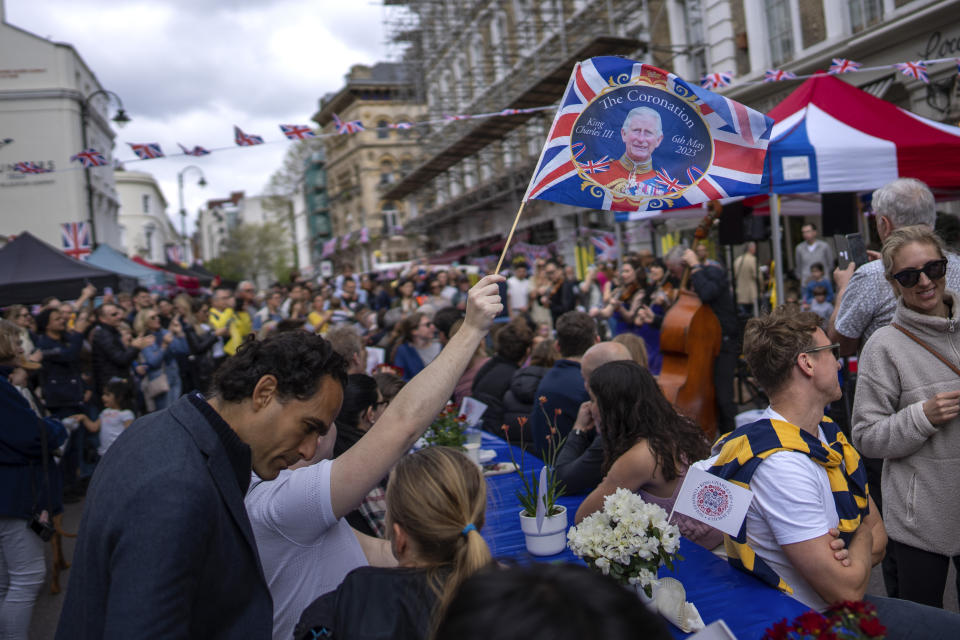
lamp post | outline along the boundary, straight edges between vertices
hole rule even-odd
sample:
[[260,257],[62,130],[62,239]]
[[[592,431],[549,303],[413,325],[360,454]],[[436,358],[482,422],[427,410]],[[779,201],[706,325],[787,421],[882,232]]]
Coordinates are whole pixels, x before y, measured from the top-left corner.
[[[116,93],[103,88],[88,95],[81,103],[81,119],[82,141],[83,150],[89,148],[87,129],[88,129],[88,118],[90,111],[90,104],[92,99],[100,95],[107,96],[108,104],[111,97],[115,99],[118,105],[117,113],[112,120],[120,129],[132,120],[124,110],[122,101]],[[94,195],[90,168],[84,168],[87,195],[88,215],[90,224],[92,248],[96,249],[98,245],[96,231],[94,204]]]
[[186,215],[183,192],[184,176],[190,169],[195,170],[199,173],[200,177],[197,183],[201,188],[205,187],[207,183],[201,169],[195,165],[189,165],[178,172],[177,177],[179,201],[179,211],[181,219],[181,230],[183,242],[183,257],[186,262],[188,253],[187,248],[187,238]]

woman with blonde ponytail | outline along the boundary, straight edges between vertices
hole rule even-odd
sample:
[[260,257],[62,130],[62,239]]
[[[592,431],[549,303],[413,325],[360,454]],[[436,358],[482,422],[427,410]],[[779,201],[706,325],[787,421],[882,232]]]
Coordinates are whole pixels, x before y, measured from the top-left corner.
[[382,637],[420,639],[428,637],[461,583],[478,570],[491,563],[490,550],[479,532],[485,522],[486,486],[479,468],[458,451],[443,447],[431,447],[401,458],[391,473],[386,494],[388,535],[399,566],[395,568],[362,567],[350,572],[337,590],[320,597],[305,610],[295,630],[295,637],[310,639],[317,637],[364,638]]

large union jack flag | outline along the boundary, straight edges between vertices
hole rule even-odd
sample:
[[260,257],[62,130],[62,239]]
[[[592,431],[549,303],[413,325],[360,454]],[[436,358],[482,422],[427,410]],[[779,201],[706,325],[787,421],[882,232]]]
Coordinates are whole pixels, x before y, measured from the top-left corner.
[[926,67],[926,61],[920,61],[896,63],[894,67],[900,70],[903,75],[917,79],[924,83],[929,83],[929,79]]
[[26,174],[39,174],[51,172],[53,170],[42,167],[36,163],[31,161],[24,162],[18,162],[13,165],[13,169],[14,171]]
[[188,149],[182,144],[178,143],[178,145],[181,149],[184,154],[186,155],[198,157],[210,154],[210,151],[200,146],[196,146],[192,149]]
[[315,138],[316,134],[309,126],[303,125],[287,125],[281,124],[280,127],[283,134],[290,140],[303,140],[309,138]]
[[88,168],[107,165],[108,163],[106,159],[101,152],[93,148],[88,148],[70,157],[70,160],[80,162],[84,168]]
[[[765,156],[773,120],[739,103],[686,82],[675,75],[651,66],[616,57],[597,57],[578,63],[574,69],[524,199],[543,199],[575,206],[624,212],[641,212],[680,208],[712,200],[756,194],[762,191]],[[616,176],[613,169],[622,166],[615,160],[610,170],[586,175],[587,166],[579,141],[573,140],[579,117],[591,104],[606,105],[605,98],[628,95],[634,86],[643,88],[649,98],[642,105],[668,105],[661,109],[664,157],[672,161],[673,178],[664,164],[658,166],[658,156],[651,155],[654,166],[647,188],[630,195],[605,187]],[[704,167],[687,160],[676,133],[680,125],[670,123],[672,104],[683,104],[685,119],[702,121],[701,128],[711,139],[698,141],[706,147],[700,152],[711,163]],[[609,140],[611,145],[619,143],[622,121],[631,104],[611,110],[610,121],[601,123],[602,132],[595,140]],[[597,131],[596,114],[608,112],[593,109],[585,119],[587,128]],[[604,152],[602,146],[594,155]]]
[[165,157],[163,151],[158,143],[128,143],[139,159],[144,160],[159,158]]
[[332,119],[338,134],[351,134],[366,130],[365,128],[360,120],[346,121],[342,121],[336,113],[332,114]]
[[263,138],[260,136],[244,133],[239,127],[235,126],[234,128],[235,138],[235,142],[237,146],[253,146],[263,144],[264,142]]
[[830,66],[828,70],[828,74],[839,74],[857,71],[861,67],[861,63],[852,60],[841,58],[833,58]]
[[76,259],[85,260],[89,256],[92,251],[92,245],[88,222],[70,222],[61,224],[61,236],[63,251],[66,254]]

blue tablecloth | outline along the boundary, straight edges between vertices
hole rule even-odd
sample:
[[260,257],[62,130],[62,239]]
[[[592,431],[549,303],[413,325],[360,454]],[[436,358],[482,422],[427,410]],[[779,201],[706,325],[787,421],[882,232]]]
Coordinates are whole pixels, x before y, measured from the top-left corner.
[[[675,577],[683,583],[687,593],[687,599],[696,606],[706,624],[722,618],[740,640],[754,640],[762,637],[766,628],[784,618],[791,620],[808,609],[796,600],[773,589],[754,578],[731,567],[727,562],[684,538],[679,551],[685,559],[677,563],[673,572],[661,567],[659,575]],[[515,473],[487,477],[488,501],[485,525],[482,532],[495,558],[512,558],[520,562],[537,561],[583,563],[568,550],[554,556],[538,557],[527,554],[518,516],[521,506],[515,494],[521,483]],[[496,450],[498,462],[509,461],[508,444],[500,438],[483,433],[482,448]],[[564,496],[558,501],[568,509],[568,525],[572,526],[575,513],[584,496]],[[527,468],[538,472],[543,463],[537,457],[527,454]],[[674,637],[684,638],[689,636],[669,624]],[[521,454],[519,448],[511,447],[519,463]]]

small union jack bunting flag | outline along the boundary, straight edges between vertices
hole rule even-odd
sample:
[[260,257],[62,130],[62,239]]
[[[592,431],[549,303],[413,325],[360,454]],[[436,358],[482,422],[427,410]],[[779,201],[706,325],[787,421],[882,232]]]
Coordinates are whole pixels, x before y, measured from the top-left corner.
[[88,222],[70,222],[66,223],[61,223],[61,231],[62,251],[66,254],[76,259],[84,260],[89,256],[92,251],[92,246],[90,230]]
[[766,70],[764,78],[764,82],[774,82],[795,79],[797,75],[791,72],[777,69],[772,70]]
[[70,160],[80,162],[84,168],[103,166],[108,164],[102,153],[93,148],[89,148],[75,155],[71,156]]
[[450,122],[455,121],[471,119],[473,117],[470,115],[463,115],[460,114],[456,115],[444,115],[443,117],[444,121]]
[[18,162],[13,165],[13,169],[14,171],[26,174],[39,174],[51,172],[53,170],[42,167],[34,162],[30,161],[25,162]]
[[338,134],[351,134],[366,130],[365,128],[360,120],[348,121],[345,122],[340,119],[338,115],[334,113],[332,116],[333,122]]
[[144,160],[159,158],[164,157],[164,155],[159,144],[157,143],[128,143],[139,159]]
[[926,61],[915,61],[913,62],[908,62],[896,63],[893,66],[901,71],[905,76],[917,79],[924,83],[929,83],[929,78],[927,74],[926,65]]
[[309,138],[315,138],[316,134],[309,126],[303,125],[286,125],[282,124],[280,126],[281,130],[286,137],[291,140],[303,140]]
[[387,125],[389,129],[393,129],[404,130],[411,129],[414,125],[410,122],[399,122],[394,124],[389,124]]
[[182,144],[178,143],[178,145],[181,149],[185,155],[193,156],[198,157],[210,154],[210,151],[200,146],[196,146],[192,149],[188,149]]
[[235,138],[235,142],[237,146],[253,146],[263,144],[264,142],[263,138],[260,136],[244,133],[239,127],[235,126],[234,128]]
[[861,68],[861,63],[846,59],[840,58],[833,58],[832,63],[828,70],[828,74],[838,74],[857,71]]
[[728,86],[731,84],[733,77],[733,72],[731,71],[706,74],[708,75],[703,76],[700,83],[702,87],[709,89],[715,89]]

